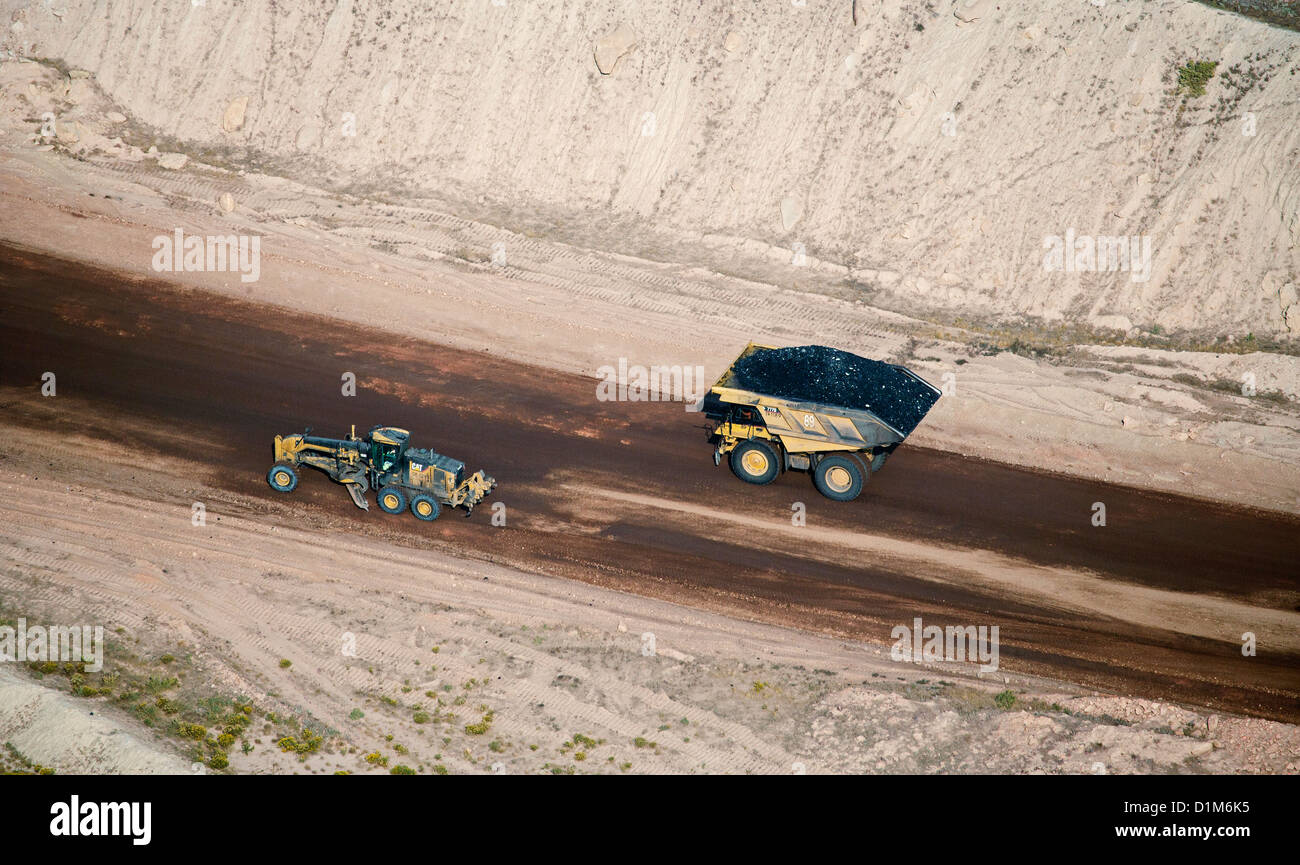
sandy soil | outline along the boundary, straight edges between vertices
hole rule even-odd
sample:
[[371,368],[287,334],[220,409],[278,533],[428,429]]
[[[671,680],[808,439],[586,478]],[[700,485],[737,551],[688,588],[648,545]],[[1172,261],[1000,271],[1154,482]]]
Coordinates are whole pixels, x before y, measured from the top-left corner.
[[202,770],[203,766],[194,767],[169,748],[159,748],[152,738],[105,707],[44,686],[16,670],[0,667],[0,742],[4,742],[4,753],[0,753],[0,772],[26,772],[50,769],[60,773],[93,774],[173,774]]
[[[200,483],[177,489],[173,479],[200,476],[198,467],[174,460],[141,462],[132,451],[89,439],[75,442],[78,452],[104,466],[101,475],[75,487],[49,474],[39,435],[6,436],[0,468],[1,554],[0,605],[8,615],[16,598],[34,620],[100,622],[111,634],[109,665],[176,680],[171,687],[91,697],[47,696],[67,689],[66,679],[50,674],[37,689],[8,673],[0,682],[0,731],[32,763],[63,771],[212,771],[192,763],[207,756],[203,746],[170,732],[169,717],[160,714],[151,733],[134,707],[160,694],[178,708],[176,719],[204,724],[203,706],[214,700],[254,706],[253,720],[229,754],[230,772],[383,773],[403,764],[423,773],[714,772],[745,773],[936,772],[1292,772],[1300,758],[1300,733],[1292,725],[1206,713],[1157,702],[1101,695],[1012,674],[975,678],[964,665],[894,663],[883,647],[832,640],[446,555],[343,534],[322,545],[319,532],[294,528],[291,506],[250,518],[214,505],[204,526],[191,525],[189,498],[222,499]],[[302,756],[275,744],[304,726],[323,736],[318,749]],[[101,744],[68,747],[74,729],[89,743],[118,742],[108,754]],[[1011,708],[996,707],[994,697],[1007,690],[1017,698]],[[113,735],[94,738],[86,724],[111,725]],[[142,497],[113,490],[128,483],[149,493]],[[490,717],[485,732],[466,730]]]

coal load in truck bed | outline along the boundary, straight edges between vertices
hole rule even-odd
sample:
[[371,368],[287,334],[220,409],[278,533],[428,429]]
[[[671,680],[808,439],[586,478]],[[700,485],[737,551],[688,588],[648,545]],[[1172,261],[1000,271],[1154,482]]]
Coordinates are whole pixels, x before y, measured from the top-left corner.
[[938,395],[931,387],[892,365],[824,346],[800,346],[780,349],[759,349],[735,362],[732,386],[787,400],[822,404],[869,411],[906,436],[913,430],[938,399]]

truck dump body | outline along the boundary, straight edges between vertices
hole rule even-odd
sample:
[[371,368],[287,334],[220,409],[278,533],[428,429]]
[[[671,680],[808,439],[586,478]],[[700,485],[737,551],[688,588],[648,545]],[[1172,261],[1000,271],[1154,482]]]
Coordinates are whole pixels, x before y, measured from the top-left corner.
[[[868,359],[825,346],[774,348],[750,344],[716,382],[702,407],[710,417],[722,418],[730,405],[761,405],[765,422],[774,429],[794,428],[850,443],[873,446],[899,443],[910,434],[937,401],[941,392],[904,367]],[[810,424],[806,413],[813,413],[817,419]],[[793,422],[802,417],[803,424]]]
[[753,346],[737,359],[719,385],[753,392],[793,402],[820,404],[828,407],[871,413],[904,437],[911,433],[938,400],[940,392],[904,367],[869,359],[825,346],[802,346],[786,348],[766,348]]

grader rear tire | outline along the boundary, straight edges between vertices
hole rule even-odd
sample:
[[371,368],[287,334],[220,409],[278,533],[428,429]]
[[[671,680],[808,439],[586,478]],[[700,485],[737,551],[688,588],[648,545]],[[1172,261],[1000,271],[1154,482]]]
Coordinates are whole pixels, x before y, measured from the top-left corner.
[[381,489],[378,495],[378,501],[380,509],[389,514],[399,514],[405,509],[406,503],[405,496],[401,488],[389,485]]
[[418,519],[424,521],[432,521],[438,518],[441,508],[439,502],[427,494],[418,494],[412,498],[410,505],[411,513]]

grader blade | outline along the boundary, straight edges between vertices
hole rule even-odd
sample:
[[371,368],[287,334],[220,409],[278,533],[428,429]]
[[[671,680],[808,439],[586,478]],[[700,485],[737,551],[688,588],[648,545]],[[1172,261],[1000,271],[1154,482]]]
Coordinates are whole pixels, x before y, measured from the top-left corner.
[[356,506],[363,510],[368,510],[368,504],[363,489],[357,484],[345,484],[346,488]]

